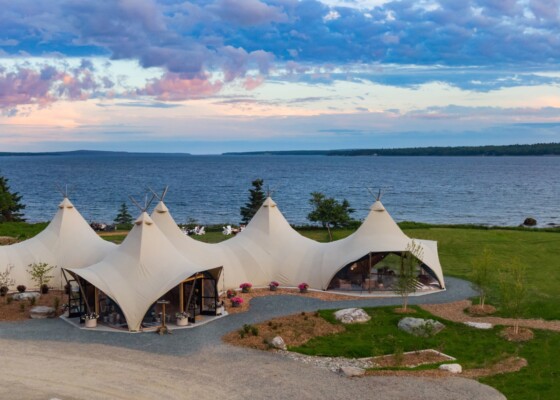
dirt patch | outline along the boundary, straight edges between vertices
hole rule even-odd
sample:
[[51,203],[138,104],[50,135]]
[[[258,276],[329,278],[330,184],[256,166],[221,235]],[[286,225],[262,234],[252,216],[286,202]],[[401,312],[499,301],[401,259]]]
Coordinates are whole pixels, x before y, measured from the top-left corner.
[[264,350],[269,350],[270,346],[268,344],[275,336],[281,336],[287,346],[298,346],[303,344],[315,337],[324,336],[341,332],[345,330],[344,326],[331,324],[319,316],[318,313],[305,313],[303,312],[299,314],[276,318],[263,323],[252,325],[247,325],[239,330],[229,333],[223,337],[224,341],[230,344]]
[[370,360],[379,368],[396,367],[404,367],[413,368],[420,365],[432,364],[450,361],[451,358],[435,351],[427,350],[422,350],[424,351],[409,352],[399,355],[394,354],[374,357]]
[[547,321],[540,319],[519,319],[495,317],[491,316],[481,317],[473,317],[464,313],[464,310],[472,306],[471,300],[463,300],[455,302],[442,304],[427,304],[419,306],[423,309],[439,317],[456,322],[464,322],[468,321],[479,322],[486,322],[495,325],[500,325],[511,326],[517,323],[522,327],[537,329],[541,329],[560,332],[560,321],[556,320],[552,321]]
[[500,336],[507,340],[511,342],[524,342],[532,340],[534,338],[534,334],[532,330],[525,328],[519,327],[517,334],[514,327],[508,327],[500,332]]
[[17,238],[12,237],[8,236],[0,236],[0,246],[9,245],[13,244],[18,242]]
[[488,305],[480,306],[482,305],[472,305],[466,309],[467,314],[477,317],[481,316],[485,316],[493,314],[496,312],[496,308],[494,306]]
[[393,311],[398,314],[412,314],[416,313],[416,310],[411,308],[407,308],[406,311],[404,308],[400,307],[399,308],[395,308]]
[[[11,297],[15,293],[10,293],[4,297],[0,297],[0,321],[20,321],[30,319],[29,312],[32,307],[33,307],[28,300],[18,301],[13,300],[9,305],[8,302],[8,297]],[[45,306],[54,307],[55,298],[59,297],[59,306],[57,312],[57,315],[63,314],[60,308],[62,304],[66,302],[67,297],[62,290],[51,290],[46,294],[42,294],[40,298],[35,301],[35,306]],[[21,305],[24,305],[22,310]]]

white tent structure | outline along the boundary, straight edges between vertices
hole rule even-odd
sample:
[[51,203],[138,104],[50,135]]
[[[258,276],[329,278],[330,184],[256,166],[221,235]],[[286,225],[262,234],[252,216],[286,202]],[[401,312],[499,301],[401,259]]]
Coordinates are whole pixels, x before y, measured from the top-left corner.
[[[336,273],[349,264],[371,253],[402,253],[407,251],[414,240],[405,235],[388,213],[380,201],[374,203],[367,218],[357,231],[347,238],[331,243],[320,243],[304,237],[292,228],[279,210],[275,202],[269,196],[245,229],[233,238],[217,244],[208,244],[197,241],[183,234],[177,226],[163,202],[159,203],[152,215],[155,222],[178,250],[183,254],[206,268],[220,265],[224,266],[224,287],[229,288],[237,288],[241,282],[249,282],[256,286],[266,286],[271,280],[276,280],[283,286],[295,286],[304,282],[309,284],[312,289],[326,290]],[[415,240],[421,250],[421,259],[423,266],[438,282],[441,288],[445,288],[442,271],[437,252],[437,243],[431,241]]]
[[[71,273],[82,278],[103,292],[119,305],[125,317],[130,331],[140,331],[142,321],[149,308],[162,296],[188,278],[197,273],[209,269],[201,267],[183,256],[157,226],[146,212],[142,212],[131,231],[121,245],[99,262],[86,268],[78,269],[66,269]],[[214,269],[211,273],[218,279],[219,269]]]
[[49,284],[56,287],[62,285],[61,268],[81,268],[95,263],[102,259],[105,255],[117,246],[100,238],[91,228],[66,196],[63,200],[59,205],[57,213],[49,224],[44,230],[34,237],[25,241],[11,245],[0,247],[0,268],[12,267],[11,276],[15,281],[16,285],[23,284],[29,287],[34,285],[27,270],[29,265],[35,263],[47,263],[56,267],[50,274],[54,276]]

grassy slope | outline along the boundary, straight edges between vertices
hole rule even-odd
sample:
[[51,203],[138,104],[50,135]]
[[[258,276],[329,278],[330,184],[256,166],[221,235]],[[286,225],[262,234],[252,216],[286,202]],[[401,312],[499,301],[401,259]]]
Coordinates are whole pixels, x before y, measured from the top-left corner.
[[23,239],[30,238],[34,236],[43,230],[43,229],[49,224],[45,222],[41,223],[30,224],[22,222],[4,222],[0,224],[0,236],[6,236]]
[[[415,337],[398,330],[397,323],[403,316],[399,314],[394,314],[391,307],[365,309],[373,318],[367,323],[347,326],[345,332],[313,339],[304,345],[289,349],[306,354],[330,356],[363,357],[393,353],[397,351],[410,351],[429,348],[434,348],[457,358],[457,362],[467,368],[479,368],[487,366],[508,356],[517,355],[528,359],[528,366],[517,373],[504,374],[480,379],[483,382],[497,388],[511,400],[531,399],[554,400],[560,391],[560,361],[557,356],[557,350],[560,346],[560,334],[536,330],[536,338],[524,344],[510,343],[498,336],[501,327],[496,327],[489,331],[479,330],[437,318],[418,308],[415,317],[432,318],[444,323],[447,327],[435,336],[427,338]],[[320,315],[331,322],[336,323],[331,310],[322,310]]]

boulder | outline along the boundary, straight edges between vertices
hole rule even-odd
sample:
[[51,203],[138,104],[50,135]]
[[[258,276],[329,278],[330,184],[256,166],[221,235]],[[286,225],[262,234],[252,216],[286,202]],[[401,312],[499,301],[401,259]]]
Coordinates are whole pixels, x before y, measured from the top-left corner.
[[347,309],[343,309],[338,311],[334,313],[336,319],[341,322],[347,324],[367,322],[372,318],[362,309],[360,308],[349,308]]
[[525,219],[523,223],[524,226],[536,226],[537,224],[537,223],[536,219],[532,218],[533,217],[529,217]]
[[399,329],[411,334],[415,336],[419,336],[426,337],[432,336],[440,332],[445,326],[441,322],[430,319],[425,319],[417,318],[407,317],[400,320],[398,324]]
[[353,377],[364,376],[366,370],[358,367],[347,366],[343,366],[339,368],[339,373],[347,377]]
[[281,336],[277,336],[272,339],[271,344],[274,348],[282,350],[287,350],[287,347],[284,341]]
[[454,374],[458,374],[462,372],[462,366],[459,364],[453,363],[455,364],[443,364],[439,366],[439,369],[442,370],[450,372]]
[[475,328],[485,330],[494,328],[493,327],[493,325],[491,323],[479,322],[468,321],[463,323],[466,325]]
[[42,295],[38,292],[25,292],[21,293],[16,293],[12,295],[13,299],[19,301],[24,300],[28,300],[32,298],[39,299],[39,297]]
[[32,319],[36,319],[53,318],[56,316],[56,312],[54,308],[53,307],[45,306],[35,306],[30,309],[30,316]]

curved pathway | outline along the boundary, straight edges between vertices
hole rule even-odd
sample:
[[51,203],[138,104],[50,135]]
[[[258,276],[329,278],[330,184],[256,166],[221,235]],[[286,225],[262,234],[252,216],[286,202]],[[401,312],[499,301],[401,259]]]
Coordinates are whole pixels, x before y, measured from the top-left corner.
[[[171,335],[133,334],[79,330],[61,320],[32,320],[16,323],[0,323],[0,398],[43,399],[55,398],[62,399],[149,399],[158,398],[179,399],[192,398],[207,399],[226,398],[230,399],[253,398],[283,399],[287,398],[310,399],[324,398],[383,399],[505,399],[497,390],[472,380],[462,378],[374,377],[350,380],[325,370],[293,361],[270,353],[234,347],[221,343],[221,336],[245,323],[255,323],[274,317],[298,312],[329,308],[375,306],[399,304],[401,300],[393,298],[330,302],[298,296],[255,297],[248,312],[229,316],[195,329],[177,330]],[[441,303],[460,300],[474,295],[468,282],[447,277],[448,291],[410,299],[412,304],[425,303]]]

